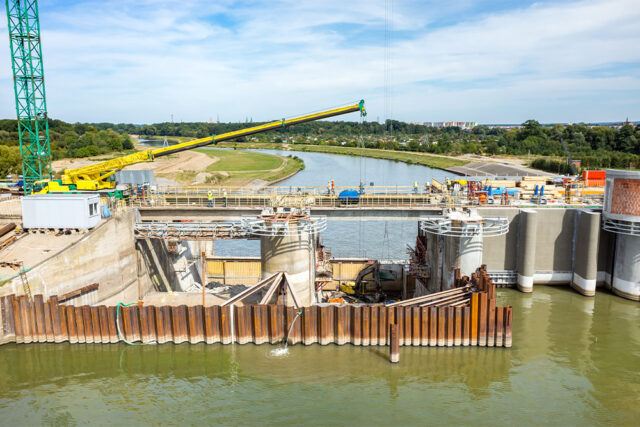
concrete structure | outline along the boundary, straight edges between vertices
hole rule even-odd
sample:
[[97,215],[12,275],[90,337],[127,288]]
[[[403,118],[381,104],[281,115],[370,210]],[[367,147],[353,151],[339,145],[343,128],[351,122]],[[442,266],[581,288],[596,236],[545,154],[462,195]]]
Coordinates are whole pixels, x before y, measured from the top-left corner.
[[[93,283],[99,283],[98,289],[70,301],[74,305],[106,303],[114,304],[120,301],[133,302],[153,287],[146,270],[144,260],[136,247],[136,242],[132,232],[134,220],[134,212],[130,211],[105,221],[97,227],[58,252],[34,264],[25,263],[26,277],[32,294],[42,294],[46,297],[53,295],[60,295],[76,290]],[[24,293],[24,287],[21,278],[17,274],[0,288],[0,296],[12,294],[20,295]],[[36,235],[52,240],[59,238],[55,236]]]
[[[289,235],[267,236],[261,236],[261,271],[263,280],[279,272],[287,272],[289,284],[295,295],[287,295],[287,306],[294,306],[294,297],[297,304],[302,307],[311,306],[315,301],[315,279],[314,240],[310,232],[303,230],[293,230]],[[295,224],[290,225],[297,228]]]
[[634,300],[640,300],[640,172],[630,171],[607,170],[607,175],[605,193],[605,202],[603,212],[605,218],[603,228],[615,234],[614,260],[611,275],[611,286],[613,292],[623,297]]
[[573,262],[571,286],[580,293],[586,296],[594,296],[596,291],[598,267],[598,256],[600,229],[600,213],[587,210],[578,210],[576,214],[574,229],[574,239]]
[[429,259],[430,276],[426,285],[427,291],[440,291],[450,289],[454,284],[454,271],[459,270],[461,275],[471,276],[482,263],[483,257],[483,238],[504,235],[508,230],[508,218],[484,217],[478,214],[477,210],[473,209],[467,211],[456,210],[445,212],[443,216],[422,218],[419,223],[420,233],[430,235],[426,242]]
[[517,279],[517,286],[520,291],[525,292],[532,292],[533,288],[535,269],[536,239],[537,231],[537,212],[531,209],[527,209],[520,212],[521,219],[518,232],[521,237],[517,249],[517,264],[518,268]]
[[23,228],[28,229],[91,229],[98,225],[101,219],[100,208],[100,198],[98,194],[82,193],[78,194],[39,194],[22,197],[22,216]]

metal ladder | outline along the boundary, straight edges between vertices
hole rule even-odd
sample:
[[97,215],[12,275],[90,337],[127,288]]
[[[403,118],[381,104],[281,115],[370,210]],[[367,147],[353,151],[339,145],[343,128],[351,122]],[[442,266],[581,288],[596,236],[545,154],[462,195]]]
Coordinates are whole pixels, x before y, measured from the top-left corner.
[[28,297],[29,301],[32,301],[32,294],[31,290],[26,273],[23,262],[22,261],[20,266],[19,273],[23,287],[24,294]]

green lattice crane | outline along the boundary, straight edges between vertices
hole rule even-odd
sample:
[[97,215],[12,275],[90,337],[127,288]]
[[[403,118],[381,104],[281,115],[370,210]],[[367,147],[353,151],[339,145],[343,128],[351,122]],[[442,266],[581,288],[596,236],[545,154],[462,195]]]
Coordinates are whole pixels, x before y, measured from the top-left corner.
[[22,159],[22,168],[25,194],[31,194],[35,180],[51,179],[51,153],[47,113],[38,6],[38,0],[5,0],[7,15],[16,108],[18,123],[19,146]]

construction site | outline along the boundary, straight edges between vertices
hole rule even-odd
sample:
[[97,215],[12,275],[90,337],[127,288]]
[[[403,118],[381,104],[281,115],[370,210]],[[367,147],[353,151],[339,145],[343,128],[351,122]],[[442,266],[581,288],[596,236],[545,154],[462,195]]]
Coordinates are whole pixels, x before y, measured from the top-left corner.
[[[513,287],[528,294],[541,284],[567,284],[586,297],[593,297],[600,286],[623,298],[640,301],[640,173],[624,171],[586,171],[579,177],[511,176],[521,170],[504,168],[504,176],[454,177],[401,188],[363,187],[358,188],[320,187],[277,188],[165,187],[147,184],[154,179],[134,166],[165,156],[312,121],[356,113],[366,116],[364,100],[340,107],[157,148],[146,148],[127,155],[65,171],[58,177],[52,175],[38,17],[29,6],[14,1],[9,26],[23,168],[21,191],[6,191],[0,203],[1,342],[141,343],[255,343],[391,345],[391,361],[398,361],[394,345],[511,347],[511,306],[496,306],[496,287]],[[321,238],[334,220],[348,220],[357,217],[416,222],[415,239],[404,260],[333,257]],[[221,240],[259,240],[260,257],[221,257],[214,255],[214,242]],[[483,173],[481,165],[451,172]]]

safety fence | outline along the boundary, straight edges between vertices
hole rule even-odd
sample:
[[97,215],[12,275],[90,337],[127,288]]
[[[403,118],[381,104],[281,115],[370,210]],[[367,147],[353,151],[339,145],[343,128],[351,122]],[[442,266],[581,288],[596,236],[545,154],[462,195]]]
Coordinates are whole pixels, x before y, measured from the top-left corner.
[[33,343],[116,343],[120,342],[150,344],[176,343],[277,344],[287,339],[289,344],[351,344],[360,346],[389,345],[389,330],[391,325],[397,325],[401,346],[436,346],[440,347],[465,346],[512,347],[512,307],[495,307],[495,298],[491,298],[488,291],[473,292],[468,306],[412,306],[386,307],[382,305],[319,305],[298,309],[281,305],[215,306],[99,306],[81,306],[61,305],[55,295],[45,301],[42,295],[34,295],[32,302],[25,296],[7,296],[0,299],[3,338],[0,342]]

